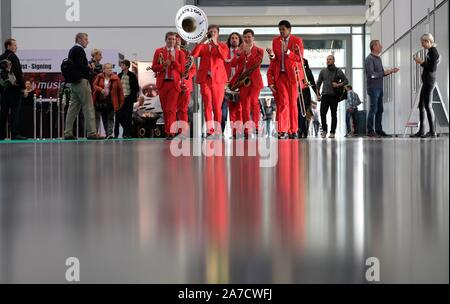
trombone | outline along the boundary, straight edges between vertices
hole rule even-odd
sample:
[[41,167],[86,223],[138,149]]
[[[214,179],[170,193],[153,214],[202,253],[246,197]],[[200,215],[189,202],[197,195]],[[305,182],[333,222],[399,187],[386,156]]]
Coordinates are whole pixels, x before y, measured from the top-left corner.
[[[294,67],[294,71],[297,85],[299,95],[300,111],[301,116],[304,118],[306,117],[307,113],[303,92],[298,63],[297,61]],[[307,75],[304,66],[304,61],[300,49],[298,45],[296,45],[296,51],[298,52],[302,66],[302,68],[304,75],[304,81],[303,83],[308,89],[311,85],[307,77]]]

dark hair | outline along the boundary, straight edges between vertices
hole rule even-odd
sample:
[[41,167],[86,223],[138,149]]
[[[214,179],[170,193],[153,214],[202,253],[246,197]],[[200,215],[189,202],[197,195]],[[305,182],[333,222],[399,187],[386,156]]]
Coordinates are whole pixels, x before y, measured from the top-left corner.
[[243,39],[241,35],[240,34],[236,32],[232,32],[228,37],[227,42],[228,47],[231,48],[231,39],[233,35],[237,35],[239,38],[239,45],[237,46],[241,46],[242,42],[243,44]]
[[125,59],[126,60],[122,60],[121,63],[125,65],[126,67],[130,68],[131,64],[131,62],[130,61]]
[[167,40],[169,36],[175,36],[176,38],[177,34],[177,33],[170,31],[172,32],[167,32],[165,36],[165,40]]
[[279,27],[283,26],[287,28],[287,29],[291,29],[291,27],[292,27],[290,22],[286,20],[281,20],[283,21],[280,21],[278,25]]
[[350,85],[347,85],[344,87],[350,90],[353,90],[352,86]]
[[12,45],[12,42],[16,41],[16,40],[12,38],[8,38],[10,39],[7,39],[4,43],[5,50],[9,48],[8,47]]
[[372,52],[374,48],[380,41],[378,40],[372,40],[370,43],[370,49]]
[[214,28],[217,29],[218,32],[220,32],[220,30],[219,25],[215,24],[210,24],[208,27],[208,32],[212,29]]
[[253,34],[252,35],[253,38],[255,35],[254,31],[251,29],[245,29],[243,33],[243,35],[245,35],[249,33]]

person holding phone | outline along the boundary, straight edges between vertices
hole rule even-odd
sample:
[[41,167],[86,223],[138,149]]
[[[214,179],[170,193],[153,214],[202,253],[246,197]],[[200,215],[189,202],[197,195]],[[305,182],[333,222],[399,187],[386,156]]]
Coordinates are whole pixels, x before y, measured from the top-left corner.
[[[436,72],[440,57],[435,44],[433,34],[424,34],[421,38],[421,42],[422,46],[427,52],[425,60],[415,56],[414,61],[423,67],[422,80],[423,83],[420,95],[419,109],[420,113],[420,124],[419,131],[411,137],[416,138],[434,138],[438,136],[435,130],[435,115],[432,106],[433,93],[436,85]],[[424,126],[425,116],[425,112],[427,116],[429,125],[429,132],[425,134]]]

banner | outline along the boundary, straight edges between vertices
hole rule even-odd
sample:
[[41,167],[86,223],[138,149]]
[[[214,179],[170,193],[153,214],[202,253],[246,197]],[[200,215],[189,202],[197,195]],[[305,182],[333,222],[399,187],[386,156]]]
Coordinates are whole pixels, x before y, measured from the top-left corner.
[[[60,67],[62,62],[68,55],[69,50],[18,50],[17,55],[21,63],[25,81],[30,81],[36,92],[36,96],[46,101],[50,99],[50,98],[57,99],[59,90],[64,84],[64,79],[61,73]],[[113,64],[113,72],[120,73],[119,61],[123,59],[117,50],[102,50],[103,54],[102,63],[109,63]],[[87,49],[86,53],[89,61],[91,50]]]

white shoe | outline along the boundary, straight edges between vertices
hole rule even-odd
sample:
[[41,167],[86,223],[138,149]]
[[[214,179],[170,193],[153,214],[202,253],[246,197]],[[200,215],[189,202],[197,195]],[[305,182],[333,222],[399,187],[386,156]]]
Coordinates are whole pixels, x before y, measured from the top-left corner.
[[329,136],[329,139],[335,139],[335,134],[331,133]]
[[326,139],[327,133],[323,132],[321,134],[321,138],[324,139]]

